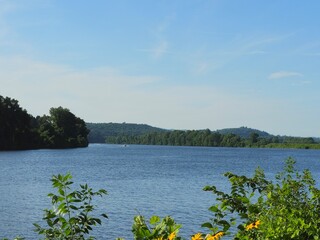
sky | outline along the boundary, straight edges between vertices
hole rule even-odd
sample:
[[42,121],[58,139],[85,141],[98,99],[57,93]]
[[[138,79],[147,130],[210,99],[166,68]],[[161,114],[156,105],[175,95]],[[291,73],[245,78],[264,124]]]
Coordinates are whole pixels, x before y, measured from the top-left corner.
[[320,0],[271,0],[265,1],[247,0],[107,0],[0,0],[0,95],[17,99],[20,105],[34,116],[48,114],[51,107],[66,107],[77,116],[88,122],[142,123],[166,129],[208,129],[213,130],[245,126],[266,131],[272,134],[309,137],[320,137],[320,14]]

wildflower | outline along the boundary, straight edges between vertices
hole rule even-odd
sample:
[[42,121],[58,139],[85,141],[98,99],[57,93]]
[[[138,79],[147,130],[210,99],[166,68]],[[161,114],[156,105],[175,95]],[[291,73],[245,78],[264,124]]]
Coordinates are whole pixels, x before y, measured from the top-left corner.
[[173,232],[169,235],[168,240],[173,240],[176,236],[175,232]]
[[245,227],[246,230],[249,230],[254,228],[258,228],[259,224],[260,226],[261,221],[259,220],[257,220],[257,221],[250,224]]
[[193,235],[191,240],[203,240],[202,235],[201,233],[196,233],[198,234]]
[[206,237],[206,240],[219,240],[224,234],[225,233],[221,231],[213,235],[208,234]]
[[215,235],[217,238],[218,239],[224,235],[224,232],[221,231],[215,234]]

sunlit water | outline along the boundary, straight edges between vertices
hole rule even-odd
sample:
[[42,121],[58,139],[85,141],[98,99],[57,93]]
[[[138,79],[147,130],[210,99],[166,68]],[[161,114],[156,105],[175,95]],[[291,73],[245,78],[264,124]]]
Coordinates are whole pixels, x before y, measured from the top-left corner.
[[96,201],[100,212],[107,212],[109,220],[103,220],[102,226],[95,228],[92,234],[99,239],[114,239],[119,236],[128,239],[133,239],[131,229],[134,215],[141,214],[148,218],[155,214],[161,216],[171,215],[177,222],[183,225],[180,234],[187,239],[192,234],[202,230],[200,224],[210,220],[210,213],[207,209],[214,203],[214,197],[211,193],[202,191],[203,187],[207,185],[216,185],[219,189],[227,190],[228,184],[227,180],[222,176],[225,172],[230,171],[238,174],[251,175],[256,167],[261,166],[269,178],[273,178],[276,173],[282,170],[285,158],[292,156],[297,160],[297,168],[302,169],[309,168],[317,181],[320,176],[320,151],[312,150],[253,149],[239,148],[221,148],[179,147],[130,145],[126,147],[119,145],[96,145],[81,149],[55,150],[41,150],[0,152],[0,239],[5,237],[12,238],[18,235],[24,236],[28,239],[39,239],[38,235],[34,232],[32,223],[42,224],[43,209],[50,207],[50,199],[45,196],[52,191],[50,179],[53,174],[70,172],[73,176],[76,185],[87,183],[96,190],[103,188],[108,191],[108,195]]

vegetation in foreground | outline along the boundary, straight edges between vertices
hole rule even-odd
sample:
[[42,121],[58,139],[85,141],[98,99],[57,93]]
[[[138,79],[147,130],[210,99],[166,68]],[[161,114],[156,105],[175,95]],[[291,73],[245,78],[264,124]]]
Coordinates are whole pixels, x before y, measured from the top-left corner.
[[28,149],[51,148],[63,148],[84,147],[88,146],[87,136],[89,132],[84,121],[78,117],[77,117],[68,109],[60,107],[56,108],[51,108],[49,117],[46,115],[34,117],[21,108],[17,100],[0,96],[0,150],[17,150]]
[[[288,158],[283,171],[277,174],[275,182],[267,180],[262,169],[258,168],[252,177],[240,176],[229,172],[225,174],[231,184],[230,189],[227,193],[219,190],[214,186],[205,186],[204,191],[212,192],[215,196],[215,204],[208,209],[212,214],[212,219],[202,224],[204,231],[196,233],[189,238],[193,240],[218,240],[226,237],[247,240],[251,239],[264,240],[294,239],[298,240],[319,239],[320,233],[320,190],[316,187],[316,183],[309,170],[305,170],[301,173],[295,169],[295,162],[292,158]],[[49,196],[52,200],[53,208],[45,211],[44,219],[46,227],[35,224],[36,232],[48,240],[59,239],[63,240],[84,239],[95,239],[90,234],[94,225],[102,223],[99,218],[90,215],[95,208],[92,204],[92,198],[96,196],[103,196],[107,192],[102,189],[95,192],[87,185],[80,185],[81,189],[74,192],[71,188],[72,183],[70,174],[56,176],[52,178],[53,187],[57,189],[57,194],[50,193]],[[162,218],[154,216],[148,221],[141,215],[135,217],[132,229],[134,239],[139,240],[179,240],[183,238],[178,235],[182,225],[176,223],[170,216]],[[106,214],[101,215],[107,219]]]

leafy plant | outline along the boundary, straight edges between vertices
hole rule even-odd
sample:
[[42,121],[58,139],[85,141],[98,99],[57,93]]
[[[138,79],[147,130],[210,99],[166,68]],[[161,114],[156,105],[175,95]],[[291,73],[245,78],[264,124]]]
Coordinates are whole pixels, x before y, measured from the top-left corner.
[[[274,183],[265,179],[265,175],[261,169],[257,169],[253,177],[240,176],[230,173],[224,174],[228,178],[231,184],[231,189],[230,193],[225,193],[217,190],[215,186],[207,186],[203,190],[213,192],[217,197],[217,204],[208,209],[212,211],[214,216],[211,221],[201,225],[213,232],[222,231],[229,235],[233,235],[234,239],[299,239],[319,239],[320,233],[320,190],[315,187],[315,182],[309,170],[304,170],[302,175],[294,168],[295,161],[291,158],[288,158],[283,172],[279,173],[276,177],[276,182]],[[230,228],[238,222],[237,229]]]
[[[37,224],[34,224],[36,232],[41,235],[44,235],[45,239],[52,240],[50,239],[79,240],[86,239],[85,236],[87,236],[94,226],[101,223],[100,219],[89,215],[94,211],[95,207],[92,203],[93,196],[102,196],[108,193],[104,189],[94,192],[87,184],[83,185],[80,185],[80,190],[76,190],[72,191],[71,186],[73,183],[71,174],[69,174],[53,176],[51,180],[53,188],[57,188],[57,194],[51,193],[47,195],[51,198],[53,209],[46,209],[44,219],[48,225],[46,229]],[[101,217],[107,218],[107,214],[102,214]],[[88,239],[93,239],[93,237],[89,237]]]
[[132,231],[134,236],[134,239],[139,240],[146,240],[161,239],[166,240],[164,239],[173,240],[173,239],[178,240],[182,238],[178,236],[178,235],[181,225],[177,224],[169,215],[161,220],[160,217],[156,216],[152,216],[149,221],[150,226],[147,224],[143,216],[139,215],[135,217],[134,218],[134,223],[132,227]]

